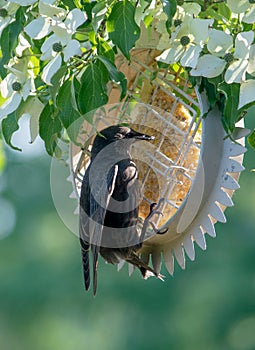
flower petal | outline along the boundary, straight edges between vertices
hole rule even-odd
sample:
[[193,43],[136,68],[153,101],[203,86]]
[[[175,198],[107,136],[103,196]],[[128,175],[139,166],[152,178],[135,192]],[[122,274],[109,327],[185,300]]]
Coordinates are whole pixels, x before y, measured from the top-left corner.
[[34,81],[32,78],[29,78],[23,86],[22,88],[22,92],[23,100],[26,101],[29,95],[33,92],[35,92],[35,88]]
[[241,83],[240,92],[239,101],[238,110],[247,104],[252,102],[255,101],[255,93],[254,95],[255,87],[255,80],[247,80],[247,81],[242,84]]
[[52,48],[53,44],[59,42],[59,38],[54,34],[53,34],[47,38],[44,42],[41,47],[41,52],[43,53],[47,51]]
[[201,56],[198,60],[197,67],[191,70],[190,73],[193,76],[201,76],[205,77],[210,78],[216,77],[222,73],[224,69],[226,64],[225,60],[219,58],[219,57],[208,54]]
[[50,22],[48,18],[40,17],[39,17],[28,24],[24,29],[27,34],[33,39],[40,39],[46,36],[50,33]]
[[253,24],[255,21],[255,6],[252,6],[250,10],[248,11],[247,12],[242,19],[243,22]]
[[190,45],[185,51],[183,55],[180,60],[181,65],[185,67],[187,66],[188,67],[194,68],[196,67],[200,52],[201,52],[202,48],[203,47],[192,45]]
[[86,21],[87,17],[85,13],[80,10],[76,8],[69,12],[66,18],[65,23],[66,27],[67,27],[72,31],[70,32],[74,33],[76,29]]
[[50,4],[53,5],[56,1],[57,0],[44,0],[42,1],[46,4]]
[[235,13],[242,13],[244,12],[249,8],[250,4],[248,0],[227,0],[227,4],[231,11]]
[[18,81],[23,85],[27,79],[27,61],[25,60],[20,59],[18,63],[12,66],[10,66],[6,65],[5,68],[9,70],[15,76],[15,80],[13,81]]
[[246,72],[248,65],[248,60],[237,60],[230,64],[225,73],[224,80],[229,84],[236,82],[236,83],[240,83],[244,81],[245,79]]
[[61,56],[59,53],[57,56],[44,67],[42,74],[42,79],[46,84],[51,85],[51,79],[61,66],[62,61]]
[[26,6],[34,4],[37,0],[9,0],[9,2],[14,3],[16,3],[22,6]]
[[172,46],[172,47],[162,52],[161,55],[156,58],[157,60],[165,63],[170,64],[178,62],[182,55],[184,51],[184,47],[177,42],[175,42]]
[[194,37],[194,42],[200,45],[202,45],[208,39],[209,33],[209,27],[213,25],[214,19],[203,19],[197,18],[193,20],[192,20],[190,24],[190,32]]
[[224,56],[233,46],[233,39],[231,35],[219,30],[213,29],[209,31],[209,40],[207,44],[207,49],[208,47],[209,52],[217,56]]
[[247,69],[247,72],[252,75],[255,75],[255,44],[253,44],[252,46],[251,44],[249,56],[249,61]]
[[45,2],[46,1],[39,1],[39,11],[40,15],[43,15],[47,17],[52,17],[56,16],[59,18],[64,18],[66,15],[66,11],[62,8],[60,8],[58,7]]
[[247,59],[249,55],[249,50],[254,38],[254,33],[253,31],[250,31],[246,32],[242,32],[237,35],[235,42],[235,50],[234,57],[236,58],[243,59]]
[[56,58],[57,52],[53,51],[51,47],[50,49],[42,54],[40,58],[41,61],[49,61],[53,59],[55,56]]
[[23,52],[24,51],[31,46],[29,43],[21,33],[19,36],[19,43],[15,50],[17,55],[17,56],[21,57]]
[[58,43],[60,41],[58,37],[54,34],[53,34],[45,40],[45,41],[41,47],[42,54],[40,58],[40,60],[50,60],[56,56],[58,54],[54,51],[53,50],[53,45],[54,43]]
[[62,45],[66,45],[71,39],[73,33],[69,30],[63,22],[55,21],[53,19],[51,28],[53,32],[54,32],[58,39],[58,42],[61,42]]
[[12,85],[16,80],[17,82],[17,77],[12,73],[10,73],[3,79],[0,85],[1,94],[3,98],[7,98],[11,96],[13,93]]
[[201,6],[199,4],[190,2],[188,3],[184,3],[181,7],[184,9],[185,13],[191,15],[193,17],[197,17],[201,10]]
[[70,40],[67,45],[64,49],[63,51],[64,53],[64,61],[66,62],[72,57],[75,55],[80,55],[82,52],[80,48],[80,45],[78,41],[76,40]]
[[17,92],[16,92],[11,95],[11,96],[0,108],[0,120],[3,116],[4,117],[15,111],[18,107],[22,99],[22,95]]

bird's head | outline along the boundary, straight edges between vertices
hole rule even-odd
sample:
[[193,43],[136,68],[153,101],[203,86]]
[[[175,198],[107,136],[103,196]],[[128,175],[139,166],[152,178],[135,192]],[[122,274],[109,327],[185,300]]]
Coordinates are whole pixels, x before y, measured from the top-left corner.
[[151,136],[135,131],[129,127],[123,126],[114,125],[106,128],[99,132],[95,138],[92,149],[92,157],[96,155],[99,152],[105,147],[113,143],[116,143],[116,147],[113,148],[120,151],[129,151],[131,145],[135,142],[139,140],[147,140],[149,141],[154,140],[155,136]]

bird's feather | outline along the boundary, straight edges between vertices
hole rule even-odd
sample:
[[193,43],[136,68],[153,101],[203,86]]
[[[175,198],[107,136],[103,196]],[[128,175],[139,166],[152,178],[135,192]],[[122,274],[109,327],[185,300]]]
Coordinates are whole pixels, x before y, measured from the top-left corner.
[[[96,294],[97,286],[97,276],[98,256],[101,244],[104,221],[109,202],[113,192],[118,171],[118,166],[114,165],[106,175],[102,177],[99,172],[95,173],[99,175],[92,178],[90,176],[91,167],[88,168],[84,176],[85,180],[82,187],[82,193],[87,195],[82,195],[81,198],[80,223],[80,236],[82,251],[83,269],[84,273],[85,285],[86,291],[89,287],[90,283],[89,256],[89,247],[91,246],[93,261],[93,293]],[[91,192],[91,187],[94,190]]]

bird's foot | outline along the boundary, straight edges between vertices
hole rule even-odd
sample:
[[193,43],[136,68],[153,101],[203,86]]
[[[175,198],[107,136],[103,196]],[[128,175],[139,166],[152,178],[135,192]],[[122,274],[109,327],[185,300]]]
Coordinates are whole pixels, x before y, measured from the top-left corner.
[[165,234],[168,230],[168,228],[167,228],[160,230],[158,229],[156,225],[152,222],[150,222],[150,226],[151,225],[153,229],[156,234],[161,235]]
[[143,279],[146,280],[150,277],[154,276],[155,277],[159,279],[164,282],[164,280],[165,276],[159,273],[153,272],[149,270],[145,270],[147,271],[143,274]]
[[160,231],[152,220],[155,215],[159,215],[163,216],[162,209],[163,204],[164,202],[164,198],[161,198],[158,203],[152,203],[150,206],[150,211],[147,217],[145,218],[143,227],[143,231],[144,235],[149,225],[151,225],[155,233],[160,235],[165,234],[168,230],[168,228],[161,230]]

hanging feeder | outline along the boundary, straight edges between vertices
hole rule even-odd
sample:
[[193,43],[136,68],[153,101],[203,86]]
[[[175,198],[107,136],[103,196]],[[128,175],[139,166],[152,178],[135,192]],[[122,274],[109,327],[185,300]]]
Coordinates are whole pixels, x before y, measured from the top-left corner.
[[[143,200],[139,208],[140,225],[148,214],[150,203],[162,201],[162,216],[158,216],[154,222],[160,230],[167,229],[165,235],[156,235],[152,229],[148,228],[147,236],[139,253],[147,263],[151,257],[152,264],[156,272],[160,272],[162,257],[170,274],[174,273],[174,259],[184,270],[185,266],[185,253],[193,261],[195,257],[194,241],[201,249],[206,250],[205,233],[212,237],[216,236],[214,225],[217,221],[226,222],[224,211],[227,206],[234,206],[231,198],[235,190],[239,188],[238,181],[239,174],[244,168],[242,164],[243,155],[246,150],[243,144],[246,131],[240,124],[234,137],[239,143],[227,139],[222,126],[220,111],[216,108],[209,112],[205,119],[201,119],[208,110],[206,96],[202,96],[190,86],[181,69],[158,68],[156,57],[160,54],[157,50],[145,47],[132,50],[130,63],[120,54],[116,61],[116,67],[126,75],[128,82],[128,93],[124,102],[119,102],[119,90],[112,85],[109,89],[109,103],[94,113],[92,125],[84,121],[78,140],[84,147],[71,144],[69,164],[71,174],[69,178],[73,186],[72,198],[79,199],[83,174],[90,161],[91,145],[97,131],[113,124],[127,123],[134,129],[156,136],[153,144],[134,145],[132,156],[137,164],[140,184],[143,194]],[[133,272],[133,266],[129,264],[129,274]],[[123,267],[124,261],[119,264],[118,268]]]

